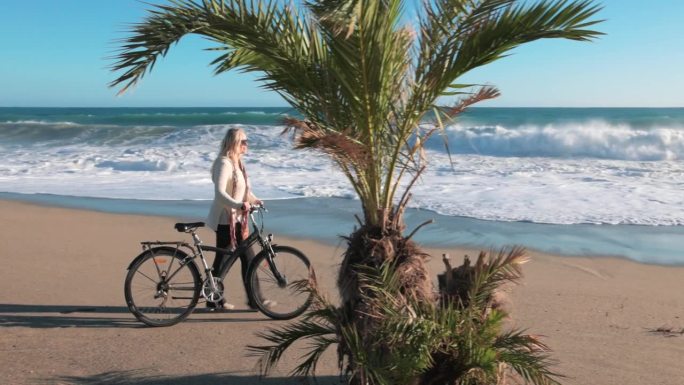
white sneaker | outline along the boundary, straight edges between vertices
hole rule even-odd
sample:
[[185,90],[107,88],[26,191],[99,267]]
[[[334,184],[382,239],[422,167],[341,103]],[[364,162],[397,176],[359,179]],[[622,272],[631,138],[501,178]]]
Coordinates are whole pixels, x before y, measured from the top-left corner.
[[224,310],[231,310],[235,308],[234,304],[226,303],[216,304],[211,302],[207,302],[207,308],[209,311]]
[[277,306],[277,302],[273,300],[268,300],[268,299],[263,301],[263,306],[267,308],[272,308],[276,306]]

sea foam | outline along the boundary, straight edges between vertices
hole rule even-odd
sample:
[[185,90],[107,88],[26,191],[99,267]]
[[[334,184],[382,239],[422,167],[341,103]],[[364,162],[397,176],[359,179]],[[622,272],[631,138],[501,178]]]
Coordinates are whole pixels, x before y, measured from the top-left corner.
[[[670,119],[657,110],[658,117],[646,122],[636,116],[629,121],[594,117],[618,112],[586,111],[591,119],[577,118],[583,111],[560,112],[573,115],[571,119],[529,121],[512,112],[496,110],[483,118],[462,120],[446,129],[449,153],[438,136],[428,142],[427,157],[430,165],[415,187],[411,205],[447,215],[490,220],[567,224],[587,223],[602,224],[684,225],[684,118]],[[0,156],[0,191],[22,193],[43,193],[124,199],[178,200],[210,200],[213,192],[209,171],[225,131],[235,125],[231,123],[212,123],[226,118],[225,112],[234,112],[242,116],[259,116],[253,108],[231,111],[226,109],[204,110],[162,111],[163,116],[155,116],[159,111],[103,111],[82,109],[70,115],[60,110],[54,111],[50,121],[42,110],[35,116],[13,112],[10,118],[0,118]],[[355,198],[355,193],[343,176],[324,155],[315,152],[293,150],[290,137],[281,135],[283,127],[276,123],[278,113],[267,110],[269,124],[240,124],[248,132],[250,147],[245,159],[256,195],[264,199],[287,199],[299,197],[332,197]]]
[[645,161],[678,160],[684,156],[684,127],[654,127],[647,129],[635,129],[623,124],[611,124],[600,121],[590,121],[580,125],[576,124],[535,126],[525,125],[513,129],[500,126],[465,127],[458,125],[450,126],[447,131],[452,150],[457,153],[512,157],[545,157],[560,158],[583,157],[589,158]]

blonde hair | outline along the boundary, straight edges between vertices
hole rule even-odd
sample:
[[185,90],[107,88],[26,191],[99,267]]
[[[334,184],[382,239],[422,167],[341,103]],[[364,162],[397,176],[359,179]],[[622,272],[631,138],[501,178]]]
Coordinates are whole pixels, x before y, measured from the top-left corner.
[[237,128],[232,128],[227,131],[221,143],[219,154],[218,153],[218,158],[225,156],[228,157],[239,152],[239,148],[242,140],[246,140],[246,133],[242,128],[236,127]]

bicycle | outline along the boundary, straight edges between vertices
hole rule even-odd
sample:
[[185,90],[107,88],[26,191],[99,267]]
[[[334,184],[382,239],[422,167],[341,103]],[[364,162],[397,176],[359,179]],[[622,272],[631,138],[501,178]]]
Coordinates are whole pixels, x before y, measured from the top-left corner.
[[[203,222],[177,223],[173,226],[177,231],[192,235],[194,247],[183,241],[141,241],[143,252],[128,265],[124,288],[125,298],[128,308],[138,320],[149,326],[171,326],[187,318],[193,311],[201,297],[208,302],[218,304],[224,297],[223,280],[238,257],[257,243],[261,249],[250,263],[248,270],[248,294],[250,302],[256,305],[258,310],[272,319],[285,320],[300,316],[311,304],[311,294],[304,288],[313,276],[313,270],[307,257],[300,251],[292,247],[273,244],[273,234],[263,235],[263,213],[267,210],[262,206],[254,206],[249,213],[254,231],[232,251],[204,245],[196,232],[198,228],[203,227]],[[218,272],[214,272],[207,262],[203,251],[222,252],[228,254]],[[200,274],[196,261],[198,256],[204,269],[204,275]],[[260,213],[260,227],[254,219],[254,212]]]

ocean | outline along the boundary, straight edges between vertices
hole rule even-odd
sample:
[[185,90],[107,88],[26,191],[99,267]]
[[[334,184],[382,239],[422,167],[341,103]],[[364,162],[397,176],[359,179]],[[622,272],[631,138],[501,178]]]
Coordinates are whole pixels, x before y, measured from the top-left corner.
[[[496,248],[518,243],[537,250],[570,255],[596,255],[619,256],[647,263],[684,265],[684,108],[472,108],[446,129],[448,152],[439,136],[427,143],[428,170],[416,186],[407,220],[409,228],[433,217],[437,222],[422,229],[416,236],[417,241],[445,247],[459,245]],[[209,170],[226,129],[240,124],[248,133],[250,146],[245,160],[256,195],[267,201],[270,210],[267,226],[277,233],[335,242],[353,229],[359,208],[352,189],[327,158],[315,152],[293,150],[290,136],[282,135],[281,117],[295,112],[287,108],[0,108],[0,198],[106,211],[170,216],[182,219],[204,219],[213,193]]]

